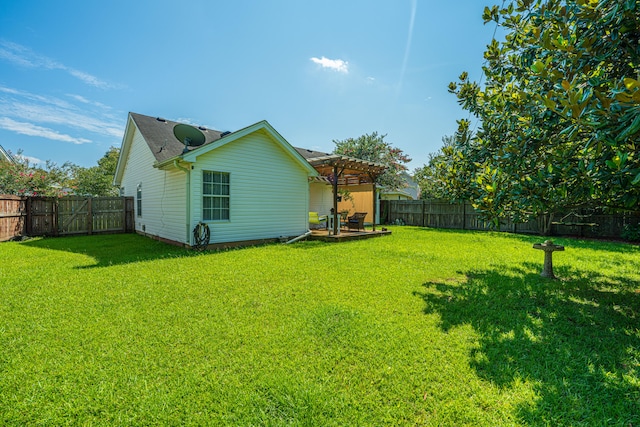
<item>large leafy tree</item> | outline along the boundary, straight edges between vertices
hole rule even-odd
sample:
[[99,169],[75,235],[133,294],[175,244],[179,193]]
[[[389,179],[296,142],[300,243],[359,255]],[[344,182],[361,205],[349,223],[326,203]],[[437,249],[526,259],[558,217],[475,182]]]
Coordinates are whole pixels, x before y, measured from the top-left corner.
[[440,164],[445,170],[447,188],[452,196],[470,196],[476,207],[497,225],[502,217],[520,218],[531,215],[548,214],[549,221],[555,212],[568,208],[587,207],[636,208],[640,199],[640,160],[637,150],[640,139],[640,6],[636,0],[517,0],[505,7],[485,8],[484,20],[502,26],[506,31],[505,42],[492,41],[485,53],[484,86],[469,80],[467,73],[461,74],[459,82],[450,84],[450,91],[457,96],[461,105],[479,120],[480,127],[471,138],[471,120],[460,120],[458,132],[449,157]]
[[[451,163],[451,157],[455,152],[455,140],[454,136],[443,136],[442,141],[443,145],[437,152],[429,153],[427,163],[420,167],[415,169],[413,176],[420,187],[420,199],[448,198],[451,194],[447,190],[446,182],[450,181],[448,172],[449,168],[454,166]],[[455,199],[459,197],[452,197]]]
[[112,183],[119,155],[119,148],[111,147],[102,158],[98,160],[97,165],[89,168],[79,167],[74,167],[73,176],[75,183],[75,190],[77,194],[96,196],[117,196],[119,192],[118,188],[114,187]]
[[342,140],[333,140],[335,146],[334,153],[354,158],[378,163],[387,166],[386,171],[377,178],[376,184],[383,186],[390,189],[399,189],[404,187],[406,184],[400,173],[409,169],[404,165],[412,160],[401,149],[394,147],[385,140],[386,135],[379,135],[376,131],[370,134],[365,134],[357,138],[349,138]]
[[24,196],[59,197],[69,193],[71,183],[69,177],[70,171],[73,166],[69,163],[59,166],[52,162],[48,161],[42,166],[38,166],[32,163],[19,152],[13,157],[15,161],[4,160],[0,161],[0,194],[4,194]]

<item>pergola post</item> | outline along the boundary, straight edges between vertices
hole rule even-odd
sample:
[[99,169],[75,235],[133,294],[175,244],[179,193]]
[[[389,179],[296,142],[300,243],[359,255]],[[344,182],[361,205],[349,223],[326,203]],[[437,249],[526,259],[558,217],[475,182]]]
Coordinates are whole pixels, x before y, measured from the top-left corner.
[[366,177],[371,183],[373,187],[373,231],[376,231],[376,214],[377,210],[376,201],[376,193],[377,191],[375,181],[380,174],[388,167],[384,165],[369,161],[336,154],[316,153],[321,155],[316,156],[308,155],[306,151],[298,149],[298,150],[316,170],[321,175],[328,178],[328,181],[332,184],[333,196],[333,233],[337,235],[340,225],[338,207],[338,180],[341,175],[350,175],[357,176],[359,181],[361,177]]
[[370,173],[371,182],[372,180],[373,196],[373,210],[372,231],[376,231],[376,223],[377,201],[377,188],[375,180],[371,175]]
[[337,233],[340,225],[337,221],[338,209],[338,166],[334,164],[333,171],[333,183],[332,181],[333,189],[333,235],[335,236]]

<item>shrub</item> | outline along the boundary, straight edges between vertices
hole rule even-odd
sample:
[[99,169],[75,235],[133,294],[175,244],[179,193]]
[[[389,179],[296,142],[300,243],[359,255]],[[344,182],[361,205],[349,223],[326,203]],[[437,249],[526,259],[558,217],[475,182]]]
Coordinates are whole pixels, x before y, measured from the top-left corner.
[[624,240],[633,241],[640,241],[640,224],[633,225],[631,224],[625,224],[623,227],[623,232],[622,230],[621,236]]

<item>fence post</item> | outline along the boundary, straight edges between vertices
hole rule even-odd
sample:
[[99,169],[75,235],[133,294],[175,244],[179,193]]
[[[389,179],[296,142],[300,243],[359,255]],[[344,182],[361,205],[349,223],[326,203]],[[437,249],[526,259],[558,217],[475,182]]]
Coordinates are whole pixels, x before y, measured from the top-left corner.
[[397,205],[396,201],[392,201],[394,200],[390,201],[390,206],[389,211],[390,219],[392,222],[396,220],[394,219],[397,219]]
[[127,216],[126,209],[126,201],[124,196],[122,196],[121,195],[120,200],[122,204],[122,229],[123,233],[126,233],[127,229],[126,224],[126,214]]
[[466,230],[466,201],[463,201],[462,204],[462,225],[462,229],[465,230]]
[[33,216],[31,211],[32,205],[31,201],[31,197],[30,196],[26,198],[26,215],[25,219],[26,223],[26,234],[31,237],[33,227],[32,222]]
[[52,233],[55,237],[59,235],[58,223],[59,225],[58,210],[58,204],[59,199],[56,197],[51,200],[52,212]]
[[87,215],[87,223],[88,235],[92,234],[93,223],[92,206],[92,202],[93,198],[89,196],[88,200]]

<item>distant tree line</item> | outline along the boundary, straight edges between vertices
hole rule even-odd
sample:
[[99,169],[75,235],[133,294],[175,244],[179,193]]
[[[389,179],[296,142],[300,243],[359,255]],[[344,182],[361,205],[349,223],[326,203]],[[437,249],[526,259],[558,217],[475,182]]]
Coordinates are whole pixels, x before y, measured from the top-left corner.
[[66,161],[62,166],[47,160],[44,165],[32,164],[20,151],[13,156],[14,161],[6,160],[0,161],[0,194],[27,196],[60,197],[67,195],[100,196],[115,196],[119,195],[119,189],[112,184],[120,149],[112,146],[98,162],[96,166],[85,168]]
[[387,134],[379,134],[375,131],[370,134],[365,134],[355,138],[349,138],[342,140],[332,140],[335,145],[334,154],[337,154],[381,164],[386,166],[386,171],[376,178],[376,184],[392,190],[401,189],[407,185],[401,174],[408,169],[405,164],[411,161],[411,158],[400,149],[385,140]]
[[[43,166],[30,163],[19,151],[14,157],[16,162],[0,161],[0,194],[44,196],[60,197],[66,195],[109,196],[117,196],[120,190],[112,185],[119,154],[119,148],[111,147],[95,166],[87,168],[78,166],[68,162],[60,166],[48,160]],[[373,132],[359,137],[333,141],[336,146],[334,153],[374,162],[387,166],[387,170],[377,178],[377,183],[391,189],[403,188],[406,184],[400,174],[408,168],[404,165],[411,160],[404,152],[384,140],[386,136]]]

